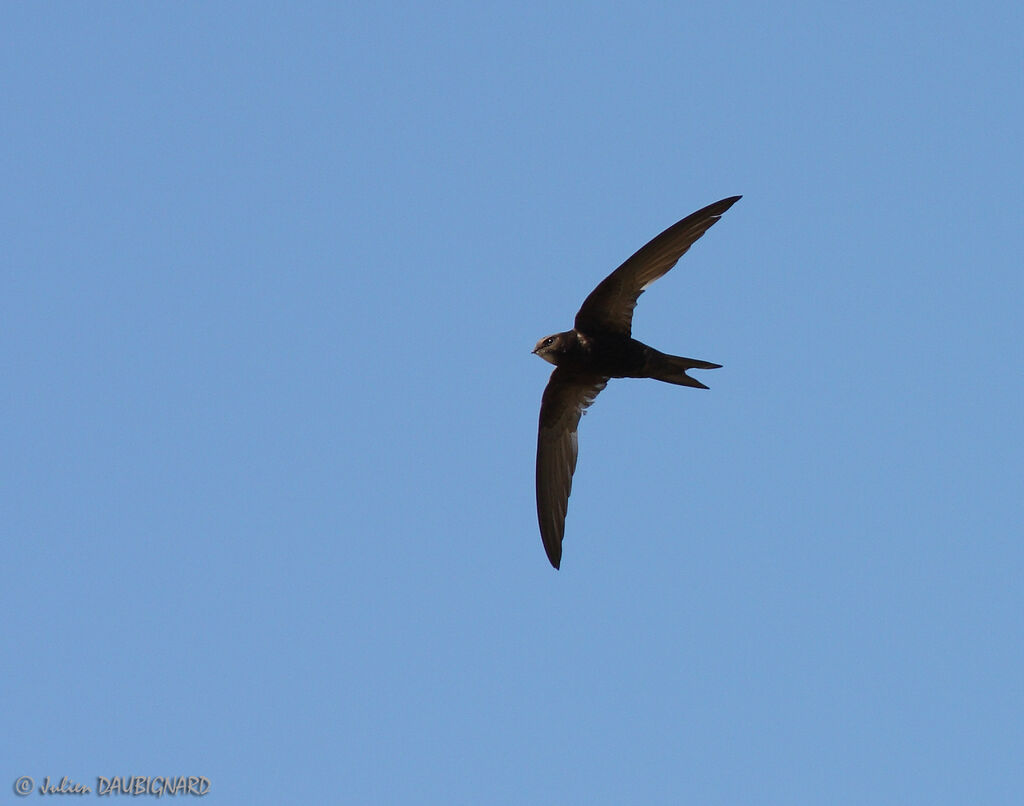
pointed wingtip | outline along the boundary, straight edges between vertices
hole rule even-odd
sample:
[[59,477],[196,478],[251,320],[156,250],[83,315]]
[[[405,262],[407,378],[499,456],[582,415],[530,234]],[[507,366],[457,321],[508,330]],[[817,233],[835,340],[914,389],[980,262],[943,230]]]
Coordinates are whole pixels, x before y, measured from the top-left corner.
[[560,568],[561,555],[562,554],[560,541],[556,544],[545,541],[544,547],[549,561],[553,567],[557,570]]
[[739,195],[725,198],[708,205],[692,215],[696,218],[711,217],[715,222],[738,201],[743,197]]

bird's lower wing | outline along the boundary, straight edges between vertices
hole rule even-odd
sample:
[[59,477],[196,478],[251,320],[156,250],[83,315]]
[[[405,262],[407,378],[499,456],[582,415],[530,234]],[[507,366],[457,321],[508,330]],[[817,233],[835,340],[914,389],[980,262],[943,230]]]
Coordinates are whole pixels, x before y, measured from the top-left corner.
[[577,440],[577,428],[581,415],[606,385],[608,377],[556,368],[550,377],[542,399],[538,435],[536,471],[536,488],[538,519],[542,538],[549,560],[557,570],[560,564],[566,512],[578,453]]

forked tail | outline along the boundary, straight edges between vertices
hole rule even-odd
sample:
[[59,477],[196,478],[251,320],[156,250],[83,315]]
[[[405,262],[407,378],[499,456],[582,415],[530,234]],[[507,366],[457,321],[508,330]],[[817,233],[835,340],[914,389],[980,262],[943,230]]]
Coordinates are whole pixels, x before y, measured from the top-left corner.
[[652,350],[652,355],[649,356],[647,369],[650,377],[668,383],[704,389],[709,389],[706,385],[686,374],[687,369],[719,369],[721,365],[701,360],[669,355]]

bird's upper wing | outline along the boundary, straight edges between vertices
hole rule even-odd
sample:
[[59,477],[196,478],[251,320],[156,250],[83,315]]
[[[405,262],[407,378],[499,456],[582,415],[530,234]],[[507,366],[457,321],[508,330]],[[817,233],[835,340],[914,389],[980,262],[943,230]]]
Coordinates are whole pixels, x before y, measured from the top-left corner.
[[599,284],[586,299],[575,318],[575,328],[583,333],[608,331],[630,336],[632,316],[638,297],[651,283],[668,272],[695,241],[701,237],[741,196],[734,196],[709,205],[671,226],[640,249]]
[[557,367],[551,375],[542,399],[538,435],[536,471],[536,491],[538,518],[542,538],[549,560],[557,570],[560,564],[565,517],[577,458],[577,427],[582,414],[606,385],[608,378]]

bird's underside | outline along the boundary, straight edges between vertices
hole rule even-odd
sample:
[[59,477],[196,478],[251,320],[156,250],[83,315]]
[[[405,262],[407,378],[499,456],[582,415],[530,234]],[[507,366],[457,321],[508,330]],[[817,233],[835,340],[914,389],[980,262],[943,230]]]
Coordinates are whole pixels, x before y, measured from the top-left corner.
[[719,364],[664,354],[632,338],[632,314],[638,298],[650,284],[670,270],[689,247],[741,197],[737,196],[721,200],[681,220],[645,245],[600,283],[586,299],[576,316],[574,329],[547,337],[539,342],[533,352],[556,366],[543,393],[539,422],[536,473],[537,510],[541,535],[549,560],[556,569],[560,566],[566,514],[577,457],[577,429],[580,418],[611,378],[652,378],[673,384],[702,388],[708,387],[686,374],[689,369],[715,369]]

